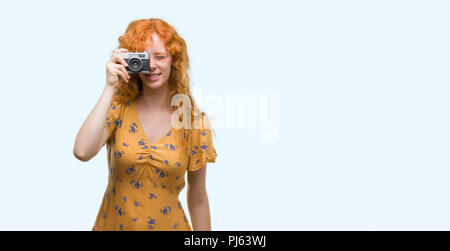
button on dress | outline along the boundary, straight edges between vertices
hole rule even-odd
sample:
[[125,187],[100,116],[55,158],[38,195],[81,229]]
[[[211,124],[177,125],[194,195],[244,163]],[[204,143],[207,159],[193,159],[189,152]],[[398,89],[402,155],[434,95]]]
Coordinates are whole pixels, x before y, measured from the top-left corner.
[[[185,178],[186,171],[194,171],[206,166],[207,162],[214,162],[217,155],[212,142],[211,129],[198,129],[192,130],[192,144],[182,150],[181,139],[187,135],[181,135],[182,131],[173,127],[154,143],[149,142],[141,124],[136,107],[136,99],[125,103],[112,102],[108,112],[105,127],[109,132],[109,137],[106,143],[109,175],[108,176],[108,184],[92,231],[109,230],[125,231],[136,230],[141,231],[145,230],[164,231],[193,231],[181,203],[177,197],[185,186]],[[210,125],[206,118],[203,122],[203,126]]]

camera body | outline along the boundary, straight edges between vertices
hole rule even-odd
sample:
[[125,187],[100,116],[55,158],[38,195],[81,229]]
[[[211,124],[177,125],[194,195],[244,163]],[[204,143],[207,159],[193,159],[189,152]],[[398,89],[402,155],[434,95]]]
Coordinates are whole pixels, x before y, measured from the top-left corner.
[[127,53],[119,53],[119,54],[125,61],[128,65],[126,69],[128,73],[150,73],[150,58],[148,53],[146,52],[140,52],[142,53],[134,52],[131,52]]

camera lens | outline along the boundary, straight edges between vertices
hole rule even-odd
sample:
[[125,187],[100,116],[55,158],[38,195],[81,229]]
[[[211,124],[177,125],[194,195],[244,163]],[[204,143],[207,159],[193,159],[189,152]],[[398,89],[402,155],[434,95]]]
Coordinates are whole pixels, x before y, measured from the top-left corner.
[[143,67],[143,63],[140,59],[136,58],[131,58],[128,63],[128,67],[131,71],[135,72],[139,72]]

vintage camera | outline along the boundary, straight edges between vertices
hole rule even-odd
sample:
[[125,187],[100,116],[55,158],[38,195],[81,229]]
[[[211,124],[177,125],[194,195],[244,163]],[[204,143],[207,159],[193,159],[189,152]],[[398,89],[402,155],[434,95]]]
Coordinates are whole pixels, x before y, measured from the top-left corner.
[[146,52],[139,53],[137,52],[132,52],[130,53],[119,53],[120,56],[125,60],[128,65],[126,69],[128,73],[150,73],[150,58],[148,53]]

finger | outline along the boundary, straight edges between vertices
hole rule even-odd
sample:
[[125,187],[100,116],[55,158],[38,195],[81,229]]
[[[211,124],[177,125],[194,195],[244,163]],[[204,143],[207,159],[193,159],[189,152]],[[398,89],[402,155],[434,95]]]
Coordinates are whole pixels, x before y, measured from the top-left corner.
[[123,53],[129,52],[128,51],[128,50],[123,48],[120,48],[116,50],[112,53],[116,55],[118,54]]
[[123,53],[124,52],[128,52],[128,50],[124,48],[120,48],[116,49],[113,53],[114,54]]
[[115,70],[117,75],[118,75],[123,81],[128,82],[128,80],[123,72],[119,70]]
[[131,78],[129,73],[127,71],[125,67],[121,66],[120,68],[122,71],[122,73],[123,71],[129,81],[130,77]]
[[130,80],[130,76],[126,69],[123,65],[116,65],[113,67],[117,70],[119,70],[124,73],[128,80],[129,78]]
[[129,66],[128,65],[124,59],[118,54],[114,54],[113,57],[113,62],[115,63],[119,63],[125,67]]
[[125,52],[129,50],[125,48],[119,48],[114,51],[125,51]]

